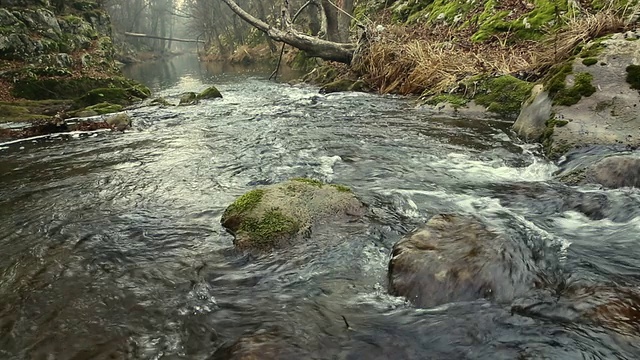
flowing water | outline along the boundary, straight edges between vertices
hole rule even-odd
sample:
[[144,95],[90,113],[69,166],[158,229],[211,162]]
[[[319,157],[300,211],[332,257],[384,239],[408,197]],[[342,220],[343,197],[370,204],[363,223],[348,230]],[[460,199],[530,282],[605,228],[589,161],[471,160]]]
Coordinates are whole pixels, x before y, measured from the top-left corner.
[[[0,145],[0,359],[225,359],[224,349],[242,337],[267,341],[257,358],[316,359],[630,359],[640,358],[638,321],[626,319],[630,326],[617,328],[580,320],[572,315],[581,303],[544,308],[546,294],[518,300],[532,311],[516,312],[508,305],[482,300],[449,304],[431,309],[418,309],[385,291],[390,248],[400,237],[438,212],[474,214],[515,240],[546,250],[543,255],[557,284],[635,288],[640,284],[640,192],[634,189],[605,190],[595,187],[570,188],[552,180],[557,167],[540,156],[536,147],[518,142],[505,122],[434,118],[408,98],[357,93],[319,94],[317,87],[268,82],[269,69],[250,72],[209,68],[186,56],[168,62],[143,64],[127,69],[128,74],[150,85],[157,95],[172,99],[184,91],[199,91],[214,83],[225,97],[188,107],[143,107],[129,111],[136,128],[123,134],[107,132],[65,135]],[[218,223],[223,211],[236,197],[257,186],[279,182],[292,177],[307,177],[349,186],[371,209],[365,225],[316,233],[301,245],[257,257],[233,251],[233,240]]]

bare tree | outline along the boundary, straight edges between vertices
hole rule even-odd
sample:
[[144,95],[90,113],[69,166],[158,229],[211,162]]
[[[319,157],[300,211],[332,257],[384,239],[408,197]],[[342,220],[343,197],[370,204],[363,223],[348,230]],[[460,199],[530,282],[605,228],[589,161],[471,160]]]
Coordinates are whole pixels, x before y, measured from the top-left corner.
[[[356,47],[355,43],[333,41],[307,35],[296,30],[291,26],[291,22],[286,11],[282,12],[283,16],[282,23],[284,29],[278,29],[255,17],[244,10],[234,0],[221,0],[236,14],[245,21],[266,34],[272,39],[276,41],[280,41],[304,51],[310,56],[350,64]],[[338,19],[336,15],[334,28],[328,27],[331,23],[330,17],[324,5],[321,3],[317,6],[322,9],[327,19],[327,36],[334,32],[335,38],[333,35],[329,37],[339,40],[339,34]],[[334,5],[328,0],[322,0],[323,3],[327,2],[330,7]]]

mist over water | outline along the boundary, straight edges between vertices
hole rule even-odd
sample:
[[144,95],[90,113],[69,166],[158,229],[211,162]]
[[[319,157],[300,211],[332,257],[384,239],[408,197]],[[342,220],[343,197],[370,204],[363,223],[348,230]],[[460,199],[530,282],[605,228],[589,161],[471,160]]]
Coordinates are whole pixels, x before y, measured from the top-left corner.
[[[640,191],[627,189],[571,188],[552,180],[559,167],[541,158],[537,148],[514,139],[509,123],[433,118],[407,98],[358,93],[319,94],[316,87],[267,82],[271,67],[248,71],[208,66],[187,55],[164,62],[137,65],[126,69],[127,74],[149,85],[157,96],[176,102],[179,94],[216,85],[225,98],[186,107],[143,107],[127,111],[134,121],[134,129],[123,134],[104,132],[0,144],[0,294],[0,359],[195,359],[226,358],[219,349],[247,336],[264,339],[280,358],[299,359],[633,359],[639,357],[637,323],[630,319],[628,328],[613,328],[577,319],[573,314],[583,305],[577,300],[549,306],[551,294],[541,291],[516,301],[521,311],[484,300],[448,304],[429,309],[417,309],[401,298],[387,295],[387,269],[391,248],[400,237],[438,213],[474,214],[512,239],[537,249],[548,266],[548,277],[560,286],[615,287],[637,288],[640,281],[638,238],[640,231]],[[238,196],[260,185],[276,183],[296,176],[348,185],[371,209],[365,222],[318,230],[304,243],[257,257],[235,252],[231,236],[218,224],[223,211]]]

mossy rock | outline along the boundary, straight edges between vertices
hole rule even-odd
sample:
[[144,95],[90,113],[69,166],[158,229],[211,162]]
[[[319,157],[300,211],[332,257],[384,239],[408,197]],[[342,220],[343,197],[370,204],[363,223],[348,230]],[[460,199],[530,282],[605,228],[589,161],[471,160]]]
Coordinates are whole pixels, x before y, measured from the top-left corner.
[[197,96],[198,99],[205,99],[222,98],[222,94],[219,91],[215,86],[212,86],[208,88],[199,93]]
[[[120,77],[102,78],[80,77],[82,78],[48,78],[44,79],[32,78],[26,78],[15,82],[11,92],[14,97],[32,100],[59,99],[75,99],[84,96],[89,92],[96,89],[109,88],[127,89],[127,91],[130,95],[140,99],[148,97],[151,92],[147,87],[134,81]],[[93,105],[107,100],[103,99],[92,103],[80,104],[80,106],[86,106]]]
[[491,78],[482,82],[479,88],[482,90],[473,98],[478,105],[485,106],[487,110],[508,119],[516,119],[521,109],[522,104],[529,96],[534,84],[521,80],[509,75],[506,75],[495,78]]
[[99,115],[100,115],[117,112],[121,111],[123,108],[123,106],[119,104],[115,104],[107,102],[102,102],[85,108],[86,111],[92,111]]
[[199,95],[194,92],[189,92],[185,93],[180,96],[180,100],[178,106],[181,106],[194,105],[198,103],[198,96]]
[[88,93],[76,100],[76,104],[83,106],[90,106],[105,103],[115,104],[123,106],[129,105],[143,99],[138,96],[146,96],[135,88],[98,88],[90,91]]
[[425,100],[425,104],[434,106],[439,104],[446,103],[450,104],[455,109],[457,109],[467,105],[470,100],[462,95],[456,94],[439,94],[431,96]]
[[630,65],[626,67],[626,81],[630,86],[633,90],[634,89],[640,90],[640,65]]
[[267,250],[289,244],[311,232],[313,226],[328,221],[350,220],[364,215],[365,207],[346,186],[332,184],[326,184],[312,179],[298,178],[286,182],[252,190],[240,197],[225,210],[221,220],[222,225],[235,237],[234,244],[240,249]]
[[19,101],[5,102],[0,102],[0,122],[31,122],[49,119],[58,112],[68,110],[71,106],[71,102],[66,100],[17,100]]

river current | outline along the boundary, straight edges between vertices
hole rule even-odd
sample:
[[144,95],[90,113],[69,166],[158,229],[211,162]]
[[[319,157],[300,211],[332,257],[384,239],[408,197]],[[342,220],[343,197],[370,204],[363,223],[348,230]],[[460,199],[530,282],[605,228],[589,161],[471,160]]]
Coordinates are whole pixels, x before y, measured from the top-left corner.
[[[248,72],[208,67],[184,55],[167,62],[143,64],[126,69],[127,73],[152,87],[154,95],[173,99],[185,91],[198,91],[215,84],[225,97],[186,107],[142,107],[126,111],[133,118],[134,128],[124,133],[106,132],[78,133],[0,144],[0,359],[225,359],[221,350],[245,336],[266,338],[274,350],[261,358],[299,359],[640,359],[639,331],[614,329],[574,320],[567,309],[544,309],[528,314],[514,312],[511,307],[482,300],[449,304],[429,309],[417,309],[402,298],[387,295],[387,268],[392,245],[402,236],[437,213],[474,214],[504,233],[541,250],[557,282],[637,288],[640,283],[640,192],[632,189],[606,190],[596,187],[567,187],[552,178],[559,166],[542,158],[538,147],[521,143],[512,135],[509,122],[435,118],[408,98],[359,93],[320,94],[315,86],[268,82],[269,69]],[[218,223],[224,210],[236,197],[257,186],[279,182],[296,176],[348,185],[370,208],[366,226],[316,233],[302,245],[255,257],[235,251],[232,238]]]

